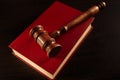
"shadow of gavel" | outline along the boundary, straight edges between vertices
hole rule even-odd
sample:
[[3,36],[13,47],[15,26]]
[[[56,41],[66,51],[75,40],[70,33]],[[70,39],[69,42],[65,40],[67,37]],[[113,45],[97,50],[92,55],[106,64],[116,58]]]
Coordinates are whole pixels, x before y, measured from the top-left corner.
[[75,26],[79,24],[88,19],[96,14],[107,5],[106,4],[105,2],[101,2],[98,4],[93,6],[86,11],[84,12],[83,13],[72,20],[65,25],[61,27],[61,28],[57,30],[52,32],[53,33],[47,34],[49,33],[45,30],[43,28],[41,25],[38,25],[34,27],[30,30],[30,34],[33,39],[34,37],[34,39],[39,46],[46,52],[48,57],[52,57],[56,56],[61,49],[62,46],[61,45],[56,43],[55,39],[59,37],[61,35],[65,33]]

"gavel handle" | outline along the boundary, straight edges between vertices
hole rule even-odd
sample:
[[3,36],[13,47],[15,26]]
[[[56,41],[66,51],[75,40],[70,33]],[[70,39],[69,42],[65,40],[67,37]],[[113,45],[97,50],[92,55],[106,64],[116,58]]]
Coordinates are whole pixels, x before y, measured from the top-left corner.
[[101,2],[97,5],[93,6],[86,11],[84,12],[80,15],[75,18],[59,29],[55,31],[54,31],[51,33],[50,34],[51,37],[54,38],[58,38],[60,35],[65,33],[72,28],[77,25],[82,23],[84,21],[88,19],[96,14],[107,5],[106,4],[105,2]]

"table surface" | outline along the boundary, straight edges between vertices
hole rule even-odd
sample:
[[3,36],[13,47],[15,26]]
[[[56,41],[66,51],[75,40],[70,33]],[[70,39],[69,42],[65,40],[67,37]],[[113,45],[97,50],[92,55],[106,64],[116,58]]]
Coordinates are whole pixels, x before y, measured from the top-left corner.
[[[58,74],[57,80],[97,80],[110,79],[119,80],[120,78],[120,19],[120,0],[109,0],[105,2],[107,2],[107,6],[105,9],[95,16],[95,21],[91,24],[95,27],[91,33],[79,48],[75,54],[71,59],[68,64],[64,67],[59,75]],[[11,54],[11,49],[8,48],[8,45],[29,25],[41,14],[55,1],[53,0],[28,0],[30,1],[24,0],[1,0],[0,3],[0,54],[0,80],[47,80],[47,79],[39,74],[30,67],[15,57]],[[97,2],[99,0],[59,0],[62,2],[79,10],[84,11]]]

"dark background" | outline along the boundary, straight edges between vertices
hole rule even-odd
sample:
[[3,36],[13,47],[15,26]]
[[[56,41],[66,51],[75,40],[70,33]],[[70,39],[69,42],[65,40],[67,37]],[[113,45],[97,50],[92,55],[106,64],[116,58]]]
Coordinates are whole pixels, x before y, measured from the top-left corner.
[[[57,80],[101,80],[105,79],[120,80],[120,0],[105,0],[107,3],[107,7],[102,11],[94,17],[96,18],[92,25],[94,26],[94,29],[77,51],[76,53],[71,59],[68,64],[64,67],[59,75],[58,74]],[[11,54],[11,50],[7,46],[29,25],[42,13],[55,1],[53,0],[0,0],[0,80],[47,80],[47,79],[39,74],[30,67],[22,62]],[[59,0],[62,2],[79,10],[84,11],[94,4],[101,0]]]

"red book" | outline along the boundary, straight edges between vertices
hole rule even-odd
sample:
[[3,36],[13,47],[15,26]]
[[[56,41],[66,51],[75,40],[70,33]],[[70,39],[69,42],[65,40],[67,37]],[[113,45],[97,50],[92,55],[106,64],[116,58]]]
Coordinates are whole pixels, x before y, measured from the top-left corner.
[[63,25],[67,23],[71,20],[77,16],[81,14],[81,12],[62,3],[57,1],[55,1],[47,10],[34,21],[31,25],[26,28],[26,30],[17,37],[9,46],[13,51],[13,54],[18,57],[18,58],[26,63],[32,67],[43,75],[50,79],[54,79],[62,69],[63,67],[69,60],[80,45],[91,30],[92,28],[91,24],[93,20],[93,18],[91,18],[85,21],[81,24],[78,25],[70,30],[66,33],[60,36],[56,41],[58,43],[62,45],[62,48],[58,55],[52,58],[48,58],[46,54],[41,48],[34,40],[34,39],[30,37],[29,33],[32,28],[37,25],[42,25],[47,32],[48,30],[48,34],[49,33],[60,28]]

